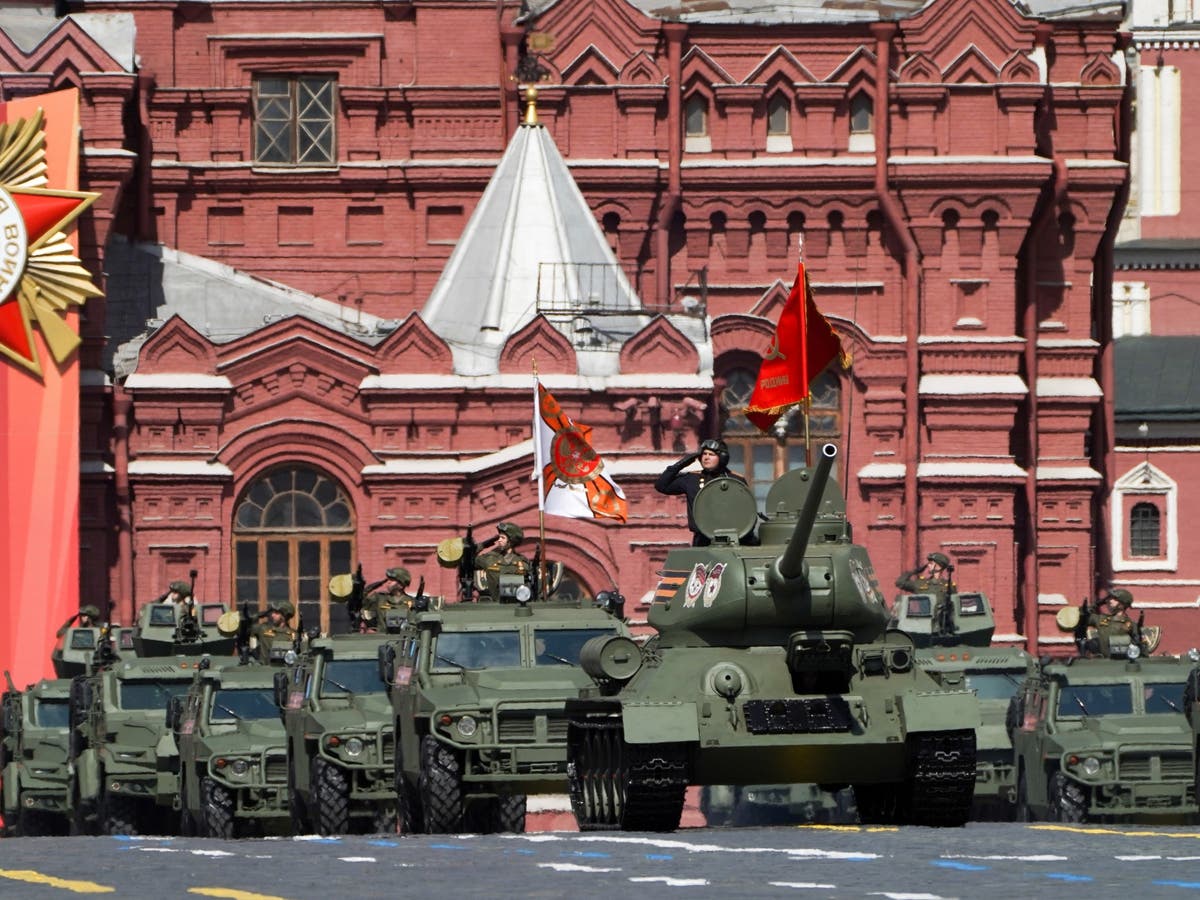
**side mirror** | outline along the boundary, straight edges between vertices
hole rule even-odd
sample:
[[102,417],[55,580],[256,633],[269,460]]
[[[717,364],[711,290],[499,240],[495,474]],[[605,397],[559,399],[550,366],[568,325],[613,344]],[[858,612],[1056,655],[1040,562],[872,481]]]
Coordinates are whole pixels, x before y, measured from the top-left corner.
[[281,710],[286,708],[288,696],[289,684],[288,672],[277,672],[274,676],[274,699],[276,704]]
[[378,669],[380,678],[383,683],[389,687],[392,685],[395,673],[395,663],[396,653],[395,646],[391,643],[380,645],[378,649]]

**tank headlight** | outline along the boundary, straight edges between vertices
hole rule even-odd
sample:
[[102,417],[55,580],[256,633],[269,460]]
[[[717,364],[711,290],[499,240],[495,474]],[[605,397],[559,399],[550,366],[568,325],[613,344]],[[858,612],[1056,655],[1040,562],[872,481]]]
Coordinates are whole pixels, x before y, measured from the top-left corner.
[[1101,768],[1101,763],[1099,759],[1093,756],[1089,756],[1083,760],[1081,768],[1084,773],[1089,776],[1094,776],[1098,774]]
[[528,585],[521,584],[517,589],[515,593],[516,600],[520,603],[526,603],[532,598],[532,592]]
[[475,734],[477,729],[477,722],[475,718],[469,715],[464,715],[458,719],[456,726],[461,736],[469,738]]
[[361,755],[364,749],[364,743],[359,737],[350,737],[345,743],[345,751],[348,756],[353,757],[357,757]]
[[230,765],[230,767],[233,773],[238,776],[243,776],[247,774],[250,767],[248,762],[244,759],[234,759]]
[[291,666],[296,664],[298,657],[296,653],[293,649],[289,649],[284,655],[283,660],[286,665]]
[[1125,652],[1128,659],[1131,660],[1137,660],[1142,654],[1141,648],[1138,644],[1131,642],[1127,647]]

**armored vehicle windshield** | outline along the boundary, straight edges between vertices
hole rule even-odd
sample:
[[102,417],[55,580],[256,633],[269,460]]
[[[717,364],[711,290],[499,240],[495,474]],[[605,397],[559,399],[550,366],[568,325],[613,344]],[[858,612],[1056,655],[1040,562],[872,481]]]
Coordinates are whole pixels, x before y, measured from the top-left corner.
[[32,715],[34,722],[38,727],[49,728],[66,728],[69,724],[69,701],[67,697],[59,697],[47,698],[32,697]]
[[319,693],[322,697],[341,694],[383,694],[386,688],[379,676],[377,659],[334,659],[327,660],[322,670]]
[[209,714],[209,721],[215,724],[232,722],[240,720],[275,719],[279,717],[279,709],[275,702],[273,690],[268,688],[238,687],[240,688],[223,688],[213,693]]
[[172,697],[182,696],[187,693],[189,683],[185,681],[164,682],[160,681],[130,681],[122,680],[119,684],[117,703],[118,709],[129,710],[164,710]]

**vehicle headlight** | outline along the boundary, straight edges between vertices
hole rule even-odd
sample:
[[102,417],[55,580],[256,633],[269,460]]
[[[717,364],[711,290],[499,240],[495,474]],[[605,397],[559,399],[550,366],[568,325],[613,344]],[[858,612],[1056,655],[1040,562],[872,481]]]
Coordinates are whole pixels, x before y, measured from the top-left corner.
[[233,773],[238,776],[243,776],[248,773],[250,766],[247,760],[243,759],[235,759],[230,763],[230,768]]
[[1196,662],[1200,662],[1200,649],[1194,647],[1187,650],[1187,656],[1190,661],[1194,663]]
[[532,593],[528,585],[521,584],[517,589],[515,593],[515,596],[518,602],[523,604],[529,601],[532,597]]
[[286,665],[291,666],[295,665],[298,659],[296,652],[293,649],[289,649],[284,655],[283,660]]
[[1089,756],[1082,761],[1081,767],[1084,774],[1092,777],[1098,774],[1101,768],[1101,761],[1097,758],[1093,756]]
[[1126,655],[1128,659],[1135,660],[1139,658],[1142,652],[1140,647],[1137,643],[1131,642],[1126,649]]
[[364,742],[359,737],[350,737],[345,743],[345,751],[348,756],[353,757],[357,757],[361,755],[364,749]]
[[477,727],[477,721],[473,716],[465,715],[458,719],[456,725],[457,729],[461,736],[469,738],[476,733]]

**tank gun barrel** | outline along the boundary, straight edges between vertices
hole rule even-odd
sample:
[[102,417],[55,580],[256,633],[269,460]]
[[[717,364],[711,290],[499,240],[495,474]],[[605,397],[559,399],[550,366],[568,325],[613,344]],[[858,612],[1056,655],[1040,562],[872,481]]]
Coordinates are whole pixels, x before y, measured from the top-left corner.
[[837,447],[831,443],[826,443],[820,449],[820,459],[812,471],[811,481],[790,540],[784,552],[777,560],[777,569],[784,579],[793,579],[803,574],[805,553],[814,524],[823,499],[825,487],[831,474],[833,462],[837,455]]

